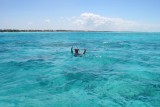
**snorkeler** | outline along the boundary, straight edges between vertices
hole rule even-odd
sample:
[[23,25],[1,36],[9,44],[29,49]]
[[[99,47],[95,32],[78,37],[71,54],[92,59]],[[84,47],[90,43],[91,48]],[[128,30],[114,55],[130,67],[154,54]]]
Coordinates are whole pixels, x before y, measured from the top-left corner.
[[73,46],[72,45],[71,51],[72,55],[73,53],[76,58],[78,56],[82,57],[82,54],[83,56],[86,52],[86,50],[85,48],[83,53],[79,53],[79,49],[77,48],[74,49],[75,51],[74,53],[73,50]]

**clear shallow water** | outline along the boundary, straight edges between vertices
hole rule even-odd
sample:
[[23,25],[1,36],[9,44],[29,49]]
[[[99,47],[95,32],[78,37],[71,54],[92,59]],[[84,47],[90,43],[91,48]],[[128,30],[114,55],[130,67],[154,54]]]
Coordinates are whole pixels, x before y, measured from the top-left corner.
[[[90,32],[91,33],[83,32],[72,32],[74,33],[66,32],[61,32],[57,33],[0,33],[0,107],[160,107],[160,33],[122,33]],[[73,57],[70,52],[71,46],[76,46],[82,49],[86,48],[88,53],[83,57]]]

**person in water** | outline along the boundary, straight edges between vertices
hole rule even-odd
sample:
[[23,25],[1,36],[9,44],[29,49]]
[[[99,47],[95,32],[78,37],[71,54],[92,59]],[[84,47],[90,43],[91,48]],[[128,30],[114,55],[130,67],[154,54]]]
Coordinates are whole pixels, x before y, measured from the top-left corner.
[[85,48],[83,53],[79,53],[79,49],[77,48],[74,49],[75,52],[73,52],[73,47],[72,45],[71,51],[72,55],[73,53],[76,58],[76,56],[80,56],[80,57],[84,54],[86,53],[86,49]]

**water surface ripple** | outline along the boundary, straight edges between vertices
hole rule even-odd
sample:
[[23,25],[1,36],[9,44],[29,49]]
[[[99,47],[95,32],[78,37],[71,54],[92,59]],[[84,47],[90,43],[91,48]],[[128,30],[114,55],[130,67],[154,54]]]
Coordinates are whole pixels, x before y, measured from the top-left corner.
[[[112,32],[62,32],[46,33],[40,32],[42,33],[0,33],[0,107],[160,107],[160,33],[142,33]],[[71,46],[79,46],[81,53],[85,47],[88,51],[84,57],[75,57],[71,55],[70,50]]]

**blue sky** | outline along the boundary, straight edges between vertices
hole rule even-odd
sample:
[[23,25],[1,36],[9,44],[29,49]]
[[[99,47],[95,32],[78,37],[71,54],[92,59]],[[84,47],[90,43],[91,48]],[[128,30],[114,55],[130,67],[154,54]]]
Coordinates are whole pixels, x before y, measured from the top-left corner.
[[0,0],[0,29],[60,29],[83,30],[108,30],[129,31],[127,30],[134,31],[160,31],[160,13],[159,15],[160,7],[160,0]]

